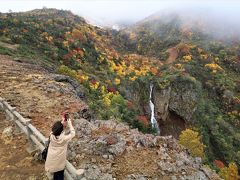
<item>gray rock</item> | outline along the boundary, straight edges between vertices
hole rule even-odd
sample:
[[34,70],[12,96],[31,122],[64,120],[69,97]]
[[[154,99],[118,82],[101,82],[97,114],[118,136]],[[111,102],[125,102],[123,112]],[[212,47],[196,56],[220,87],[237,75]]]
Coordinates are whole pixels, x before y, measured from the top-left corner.
[[123,140],[121,141],[116,144],[110,146],[108,150],[108,152],[109,152],[114,155],[119,155],[123,153],[125,151],[126,147],[126,142],[127,141]]
[[175,158],[176,158],[177,163],[179,161],[184,163],[184,165],[188,165],[193,164],[193,160],[194,162],[193,158],[192,158],[185,153],[183,152],[179,152],[181,153],[177,153]]
[[94,165],[91,166],[90,164],[85,170],[84,175],[85,178],[89,179],[96,180],[100,177],[101,173],[100,169],[96,166]]
[[184,177],[185,180],[208,180],[208,179],[205,174],[201,171],[196,171],[198,172],[195,172],[192,174]]
[[94,165],[88,165],[85,170],[83,177],[87,178],[85,179],[94,180],[112,180],[113,178],[111,174],[107,173],[105,173],[101,172],[101,171],[98,166]]
[[117,132],[121,132],[128,131],[129,130],[129,126],[128,126],[124,124],[120,123],[116,125],[115,130]]
[[144,175],[138,174],[132,174],[128,175],[125,179],[126,180],[147,180],[147,179]]
[[92,158],[91,161],[92,163],[96,163],[98,161],[94,158]]
[[113,155],[109,155],[108,157],[110,160],[114,160],[114,156]]
[[160,148],[157,152],[158,156],[163,160],[169,160],[172,158],[167,154],[166,149],[167,148],[161,147]]
[[75,80],[68,76],[62,75],[55,75],[54,78],[55,81],[60,82],[65,82],[71,84],[74,89],[76,93],[79,98],[84,98],[85,96],[80,87],[79,83]]
[[206,167],[202,167],[201,169],[202,173],[203,171],[205,175],[210,179],[216,179],[214,180],[220,179],[218,180],[222,179],[220,178],[219,177],[214,170],[210,170],[212,169]]
[[14,127],[10,126],[8,127],[7,127],[3,130],[2,135],[3,140],[4,139],[9,138],[7,139],[12,138],[13,134],[13,128]]
[[108,159],[108,155],[104,155],[102,156],[104,159]]
[[169,162],[160,161],[159,163],[158,161],[158,165],[161,169],[162,170],[166,172],[171,173],[176,171],[176,168],[174,164]]
[[118,124],[114,121],[113,120],[103,121],[99,120],[101,121],[98,120],[99,127],[101,128],[102,127],[110,129],[115,129],[115,128],[117,125]]
[[97,127],[96,127],[91,123],[85,119],[81,119],[83,118],[79,119],[76,119],[74,123],[76,124],[75,129],[76,127],[77,136],[81,137],[82,136],[87,136],[91,134],[93,130],[97,129]]
[[184,162],[182,161],[177,161],[176,163],[177,167],[182,167],[184,164]]

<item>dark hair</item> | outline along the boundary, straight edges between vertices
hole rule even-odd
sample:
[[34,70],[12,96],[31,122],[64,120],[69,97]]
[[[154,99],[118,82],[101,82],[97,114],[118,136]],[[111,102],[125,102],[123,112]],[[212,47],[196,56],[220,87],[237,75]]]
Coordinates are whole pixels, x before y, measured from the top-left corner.
[[58,136],[62,133],[63,129],[63,123],[62,125],[61,121],[57,121],[57,123],[56,121],[52,127],[52,131],[53,135]]

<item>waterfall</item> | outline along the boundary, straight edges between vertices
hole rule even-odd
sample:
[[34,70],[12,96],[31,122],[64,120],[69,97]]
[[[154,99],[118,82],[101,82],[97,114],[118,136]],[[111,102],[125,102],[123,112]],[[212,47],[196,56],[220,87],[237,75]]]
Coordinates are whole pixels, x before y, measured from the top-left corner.
[[155,119],[154,110],[154,105],[152,101],[152,92],[153,86],[154,85],[150,84],[150,97],[149,102],[151,110],[151,123],[153,128],[156,128],[158,136],[159,134],[160,136],[160,130],[157,120]]

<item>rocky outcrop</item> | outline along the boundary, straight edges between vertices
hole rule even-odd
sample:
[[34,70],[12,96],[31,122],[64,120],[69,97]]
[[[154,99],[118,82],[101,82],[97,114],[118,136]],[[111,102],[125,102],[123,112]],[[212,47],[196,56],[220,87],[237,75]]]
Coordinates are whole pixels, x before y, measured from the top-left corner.
[[161,121],[167,121],[170,112],[172,112],[176,115],[180,117],[187,122],[190,122],[193,115],[196,109],[199,98],[200,87],[194,79],[189,78],[177,77],[170,85],[163,89],[154,88],[154,101],[156,114],[156,118],[161,124]]
[[75,80],[69,77],[70,76],[60,75],[54,75],[54,80],[58,82],[65,82],[71,84],[72,86],[76,92],[77,96],[80,98],[84,98],[85,96],[83,92],[80,87],[79,83]]
[[76,132],[76,137],[69,145],[69,160],[78,168],[84,169],[84,172],[81,178],[86,179],[127,179],[190,179],[220,179],[213,171],[204,167],[200,158],[193,158],[185,148],[178,144],[176,140],[171,136],[156,136],[149,134],[143,134],[136,129],[131,129],[125,124],[109,120],[107,121],[102,121],[98,120],[90,122],[84,119],[78,119],[74,121]]
[[156,87],[154,90],[153,103],[154,101],[156,115],[155,115],[157,120],[160,121],[166,121],[167,118],[169,114],[169,106],[171,94],[171,90],[172,90],[171,86],[168,87],[162,90],[156,90]]
[[197,84],[196,80],[188,78],[179,77],[172,83],[171,98],[170,96],[169,106],[169,110],[173,111],[173,112],[181,117],[185,120],[187,121],[191,121],[191,119],[196,109],[197,105],[197,103],[200,97],[199,93],[201,92],[201,87]]
[[[172,79],[167,86],[163,88],[158,86],[158,83],[153,83],[154,87],[153,88],[152,102],[154,103],[155,117],[159,124],[161,131],[161,135],[173,135],[174,137],[178,137],[181,131],[185,129],[187,125],[191,123],[193,120],[192,118],[196,110],[200,97],[201,87],[200,83],[190,76],[187,75],[183,76],[179,76]],[[138,106],[140,117],[146,117],[150,123],[151,111],[149,104],[149,93],[150,88],[148,83],[142,83],[144,84],[139,84],[135,87],[131,87],[132,91],[129,91],[127,94],[132,101]]]

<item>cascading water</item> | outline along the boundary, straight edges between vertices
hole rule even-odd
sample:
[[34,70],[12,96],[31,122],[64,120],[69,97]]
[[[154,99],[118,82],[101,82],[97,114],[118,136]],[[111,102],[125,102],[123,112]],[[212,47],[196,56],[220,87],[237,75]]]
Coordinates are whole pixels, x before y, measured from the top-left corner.
[[150,97],[149,102],[151,110],[151,121],[152,127],[156,129],[157,130],[157,134],[160,135],[160,130],[157,120],[155,119],[154,110],[154,105],[152,101],[152,92],[153,86],[154,85],[150,84]]

